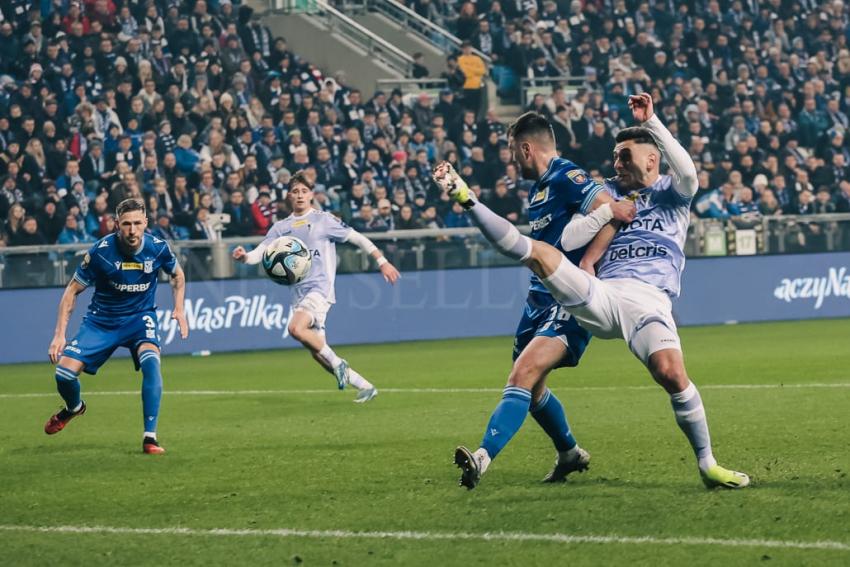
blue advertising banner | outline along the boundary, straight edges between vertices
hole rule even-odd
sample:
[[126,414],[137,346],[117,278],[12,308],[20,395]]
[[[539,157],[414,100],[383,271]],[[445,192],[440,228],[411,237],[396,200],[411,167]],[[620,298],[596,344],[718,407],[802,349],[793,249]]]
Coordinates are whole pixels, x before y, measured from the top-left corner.
[[[338,276],[336,286],[337,302],[327,318],[327,337],[331,344],[380,343],[408,340],[507,335],[512,334],[520,317],[528,282],[528,271],[521,267],[439,271],[407,272],[396,286],[390,286],[376,273]],[[683,277],[683,295],[674,304],[674,312],[680,325],[835,317],[850,317],[850,253],[702,259],[689,260]],[[288,290],[264,279],[193,282],[187,285],[185,309],[191,330],[189,340],[181,340],[171,316],[171,292],[169,284],[160,284],[157,291],[159,330],[164,352],[169,354],[202,351],[226,351],[297,347],[298,343],[288,336],[287,325],[292,313]],[[4,316],[0,329],[0,363],[46,360],[62,290],[58,288],[0,291],[0,312]],[[80,296],[68,330],[70,340],[84,315],[91,292],[87,291]]]

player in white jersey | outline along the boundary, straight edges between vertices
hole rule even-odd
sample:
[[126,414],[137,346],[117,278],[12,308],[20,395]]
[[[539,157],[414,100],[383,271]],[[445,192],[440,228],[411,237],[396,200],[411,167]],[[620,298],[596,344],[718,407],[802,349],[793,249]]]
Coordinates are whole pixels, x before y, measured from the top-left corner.
[[[566,250],[577,248],[593,240],[581,263],[582,269],[572,264],[553,246],[524,236],[512,225],[475,200],[465,183],[448,164],[442,163],[435,169],[434,180],[466,208],[475,223],[498,250],[524,264],[537,274],[554,297],[593,335],[605,339],[622,338],[670,396],[676,420],[692,445],[703,482],[709,487],[743,488],[749,484],[749,476],[718,466],[713,456],[705,413],[699,393],[686,373],[670,300],[679,293],[679,282],[684,263],[683,247],[689,218],[688,209],[697,187],[696,169],[688,154],[653,113],[653,102],[648,94],[629,97],[629,104],[641,128],[628,129],[618,135],[614,166],[619,176],[607,184],[613,194],[626,194],[636,202],[636,219],[618,229],[610,223],[612,219],[610,207],[599,208],[586,216],[577,214],[565,228],[561,246]],[[478,450],[464,467],[464,474],[475,483],[489,463],[489,457]],[[662,176],[659,171],[662,155],[670,166],[673,176]],[[531,157],[513,147],[515,157],[522,167]],[[592,274],[598,258],[598,277]]]
[[359,390],[354,402],[363,403],[377,396],[377,389],[331,350],[325,338],[325,322],[328,311],[335,301],[334,284],[336,269],[336,242],[348,242],[357,246],[376,261],[385,280],[393,285],[400,276],[398,270],[390,263],[370,240],[332,215],[313,208],[313,189],[311,184],[303,175],[297,174],[291,180],[287,198],[292,209],[292,214],[271,227],[263,242],[249,253],[241,246],[234,249],[233,258],[238,261],[250,264],[259,263],[266,248],[273,240],[285,235],[291,235],[302,240],[312,254],[312,265],[309,275],[302,281],[292,286],[292,302],[294,306],[294,313],[288,327],[289,333],[306,347],[321,366],[335,376],[339,390],[349,384]]

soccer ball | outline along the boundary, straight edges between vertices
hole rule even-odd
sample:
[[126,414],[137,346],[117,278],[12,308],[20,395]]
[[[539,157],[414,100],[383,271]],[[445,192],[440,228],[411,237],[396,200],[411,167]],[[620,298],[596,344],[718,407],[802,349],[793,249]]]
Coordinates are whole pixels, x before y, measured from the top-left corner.
[[295,237],[289,236],[282,236],[272,241],[263,253],[262,264],[266,273],[271,280],[281,285],[293,285],[303,280],[309,273],[312,262],[312,255],[302,240]]

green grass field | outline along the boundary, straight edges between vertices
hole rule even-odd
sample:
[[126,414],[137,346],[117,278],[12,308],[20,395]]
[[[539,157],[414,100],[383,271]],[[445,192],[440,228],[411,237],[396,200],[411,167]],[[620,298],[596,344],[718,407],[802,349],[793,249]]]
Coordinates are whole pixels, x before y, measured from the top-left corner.
[[166,357],[163,364],[166,388],[159,430],[168,454],[156,457],[141,454],[140,379],[127,359],[117,359],[82,383],[90,411],[57,436],[45,436],[42,423],[60,406],[49,364],[0,366],[0,563],[7,565],[173,565],[245,564],[366,565],[598,565],[634,563],[660,565],[850,565],[850,347],[850,319],[828,321],[683,329],[682,334],[690,374],[702,390],[719,462],[752,474],[753,488],[735,492],[707,491],[701,486],[687,441],[675,425],[667,397],[618,341],[593,341],[580,368],[554,372],[549,383],[564,402],[574,433],[594,457],[589,471],[557,486],[539,484],[555,457],[548,440],[530,418],[474,491],[459,489],[452,454],[457,443],[476,446],[509,371],[511,338],[501,338],[338,348],[354,367],[386,391],[364,407],[352,403],[353,392],[337,392],[333,378],[321,372],[305,351],[217,354],[208,358]]

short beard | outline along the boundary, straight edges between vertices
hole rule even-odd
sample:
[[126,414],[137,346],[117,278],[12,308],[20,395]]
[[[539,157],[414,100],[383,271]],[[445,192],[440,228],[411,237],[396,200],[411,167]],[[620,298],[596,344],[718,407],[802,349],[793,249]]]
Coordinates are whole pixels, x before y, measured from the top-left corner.
[[539,180],[539,177],[535,169],[522,167],[521,166],[520,170],[522,177],[527,180]]

